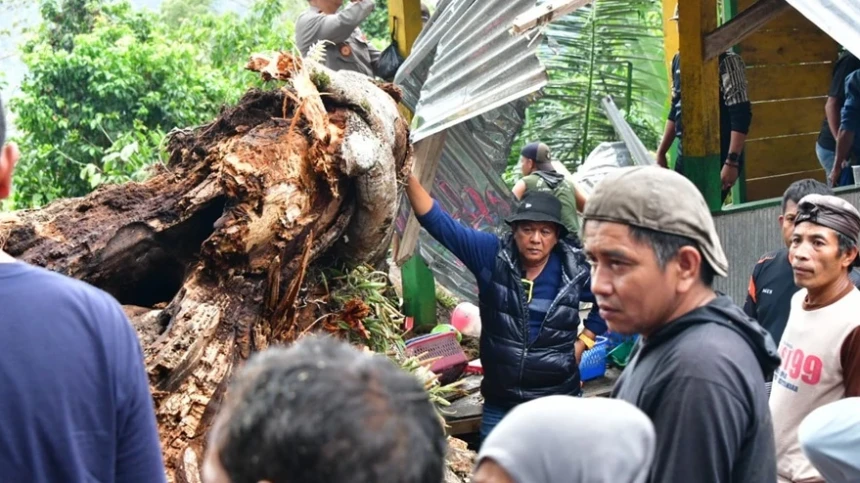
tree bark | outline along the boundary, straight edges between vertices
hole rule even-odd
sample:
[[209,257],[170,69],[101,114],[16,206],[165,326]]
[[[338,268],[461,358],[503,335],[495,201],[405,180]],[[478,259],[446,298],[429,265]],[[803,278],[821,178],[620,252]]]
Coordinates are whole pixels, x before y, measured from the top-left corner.
[[277,53],[274,57],[254,55],[247,68],[261,72],[265,78],[287,81],[283,88],[249,91],[237,106],[225,109],[212,124],[171,133],[168,144],[169,161],[144,182],[102,187],[84,198],[60,200],[44,208],[0,216],[0,247],[17,258],[88,282],[109,292],[122,303],[140,336],[152,388],[168,478],[177,482],[197,482],[206,434],[234,368],[253,353],[275,342],[290,341],[311,321],[298,320],[295,305],[307,268],[327,254],[356,262],[378,263],[386,253],[404,175],[412,168],[407,123],[397,111],[397,90],[350,72],[333,72],[315,62]]

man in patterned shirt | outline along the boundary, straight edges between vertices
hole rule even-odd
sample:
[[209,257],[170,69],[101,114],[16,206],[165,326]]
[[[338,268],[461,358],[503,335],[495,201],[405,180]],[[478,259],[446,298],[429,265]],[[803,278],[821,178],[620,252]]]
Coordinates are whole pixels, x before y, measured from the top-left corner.
[[[720,54],[719,62],[720,84],[720,125],[721,173],[722,201],[726,198],[731,188],[737,180],[744,161],[743,149],[750,125],[752,116],[745,74],[745,65],[740,56],[730,51]],[[676,53],[672,62],[673,87],[671,108],[662,140],[657,152],[657,161],[660,166],[668,167],[666,156],[675,139],[679,138],[678,149],[678,158],[674,167],[677,172],[684,174],[682,141],[681,86],[680,55]],[[672,19],[678,21],[678,6]]]

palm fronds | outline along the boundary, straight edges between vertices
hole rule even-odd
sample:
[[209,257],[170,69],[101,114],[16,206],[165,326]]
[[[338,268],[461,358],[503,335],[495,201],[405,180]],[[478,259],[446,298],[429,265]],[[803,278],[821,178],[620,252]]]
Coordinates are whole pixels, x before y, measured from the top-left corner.
[[615,140],[616,136],[600,106],[600,98],[609,94],[626,114],[628,122],[647,146],[655,145],[662,130],[669,87],[664,63],[661,3],[657,0],[596,0],[591,6],[579,10],[550,25],[546,32],[546,40],[539,50],[539,55],[549,73],[550,81],[541,98],[529,108],[526,122],[512,152],[509,165],[516,165],[520,146],[534,139],[550,145],[554,158],[564,163],[571,171],[601,142]]

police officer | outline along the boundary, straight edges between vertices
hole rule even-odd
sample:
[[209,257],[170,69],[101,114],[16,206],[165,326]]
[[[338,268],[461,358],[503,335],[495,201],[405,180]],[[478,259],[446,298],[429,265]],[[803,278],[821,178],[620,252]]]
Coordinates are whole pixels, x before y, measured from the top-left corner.
[[374,0],[350,0],[346,8],[340,9],[345,0],[309,0],[309,8],[300,15],[295,26],[296,43],[303,55],[307,55],[309,48],[321,40],[325,41],[325,65],[334,70],[351,70],[373,77],[377,68],[380,52],[369,43],[359,26],[371,13],[375,7]]

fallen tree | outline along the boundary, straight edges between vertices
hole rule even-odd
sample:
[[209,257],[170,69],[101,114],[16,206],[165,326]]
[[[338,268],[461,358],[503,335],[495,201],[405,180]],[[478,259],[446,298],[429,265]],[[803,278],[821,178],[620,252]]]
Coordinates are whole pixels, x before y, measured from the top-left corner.
[[[253,353],[274,343],[291,341],[320,321],[320,304],[309,303],[320,290],[307,274],[332,261],[376,265],[386,256],[403,179],[412,167],[407,123],[398,112],[399,90],[351,72],[332,72],[311,59],[305,60],[281,53],[271,56],[254,55],[247,66],[268,80],[285,81],[284,87],[249,91],[236,106],[225,109],[212,124],[171,132],[167,146],[169,160],[144,182],[103,187],[83,198],[60,200],[44,208],[4,215],[0,220],[0,246],[14,257],[88,282],[113,294],[125,307],[140,336],[155,402],[166,467],[172,482],[199,482],[199,467],[206,434],[234,368]],[[335,323],[364,318],[366,307],[354,303],[352,317],[342,313]]]

